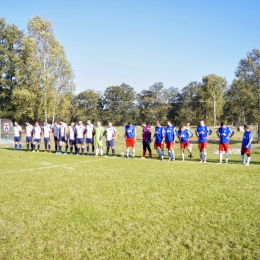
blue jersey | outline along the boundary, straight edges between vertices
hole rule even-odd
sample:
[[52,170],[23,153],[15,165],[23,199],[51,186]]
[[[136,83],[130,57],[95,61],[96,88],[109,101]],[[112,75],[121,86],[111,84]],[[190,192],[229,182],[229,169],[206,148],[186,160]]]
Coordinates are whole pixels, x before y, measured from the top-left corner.
[[181,144],[182,143],[186,143],[189,139],[191,135],[192,137],[192,133],[187,128],[183,130],[178,130],[177,135],[180,139]]
[[250,142],[250,145],[247,144],[252,140],[253,136],[252,131],[248,130],[250,131],[245,131],[243,136],[242,143],[242,148],[247,148],[251,149],[252,144]]
[[220,137],[220,144],[230,143],[229,142],[228,136],[229,138],[229,136],[234,134],[234,131],[229,127],[220,127],[216,132]]
[[155,143],[160,144],[162,141],[165,135],[165,131],[163,127],[161,126],[156,126],[155,129],[154,138],[155,136]]
[[174,142],[176,133],[176,127],[174,126],[166,126],[165,129],[165,141],[168,142]]
[[128,138],[134,138],[135,136],[135,126],[133,125],[126,125],[125,128],[125,136]]
[[195,133],[198,137],[198,142],[203,143],[208,141],[207,137],[209,133],[213,133],[212,132],[211,128],[210,130],[209,127],[205,126],[199,126],[195,129]]

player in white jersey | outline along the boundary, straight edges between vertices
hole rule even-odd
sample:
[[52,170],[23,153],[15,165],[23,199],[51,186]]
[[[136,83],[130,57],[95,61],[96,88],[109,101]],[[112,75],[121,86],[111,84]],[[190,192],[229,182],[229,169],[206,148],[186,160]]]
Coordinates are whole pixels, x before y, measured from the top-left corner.
[[71,126],[69,126],[68,134],[68,138],[70,147],[70,152],[71,156],[73,152],[73,146],[75,149],[75,154],[76,152],[76,148],[75,144],[76,146],[75,131],[75,123],[73,122],[72,121]]
[[59,134],[59,129],[60,127],[56,121],[55,121],[52,127],[53,136],[54,136],[55,149],[55,153],[59,152],[58,151],[58,146],[59,140],[58,142]]
[[109,122],[107,127],[105,131],[106,141],[106,146],[107,148],[106,153],[106,157],[108,156],[110,148],[111,146],[112,152],[112,156],[115,156],[114,141],[114,140],[117,136],[117,130],[113,127],[111,122]]
[[81,149],[81,155],[84,155],[84,139],[85,129],[84,125],[83,125],[81,120],[79,120],[77,126],[76,124],[75,129],[76,141],[77,151],[76,155],[79,155],[80,153],[80,147]]
[[19,123],[15,121],[14,124],[14,128],[13,126],[14,132],[14,151],[17,151],[18,145],[21,152],[22,147],[21,141],[22,127],[18,124]]
[[27,121],[25,122],[26,126],[26,138],[27,152],[29,152],[29,148],[31,144],[31,150],[33,150],[32,136],[33,134],[33,126],[28,122],[30,121]]
[[61,154],[62,152],[62,142],[66,143],[65,144],[65,150],[64,154],[67,154],[68,146],[68,142],[66,134],[67,130],[67,125],[61,118],[60,120],[59,137],[59,149],[57,153],[57,154]]
[[94,145],[93,137],[94,133],[94,126],[91,122],[90,120],[87,120],[85,128],[86,132],[86,155],[90,154],[89,153],[90,145],[92,148],[92,155],[94,155],[95,148]]
[[51,127],[46,120],[45,122],[44,120],[44,126],[42,128],[44,139],[45,151],[43,152],[47,153],[51,153],[51,149],[50,140]]
[[41,139],[42,131],[41,127],[40,127],[38,122],[36,122],[34,127],[33,130],[34,139],[33,142],[33,151],[31,152],[35,152],[36,148],[36,144],[38,145],[37,148],[38,148],[37,151],[38,153],[40,149],[40,145]]

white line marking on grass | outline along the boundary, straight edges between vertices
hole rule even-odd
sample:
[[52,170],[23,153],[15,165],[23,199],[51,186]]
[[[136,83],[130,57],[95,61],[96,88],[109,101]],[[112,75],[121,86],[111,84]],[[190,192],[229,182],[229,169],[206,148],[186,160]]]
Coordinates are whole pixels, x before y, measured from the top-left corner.
[[[92,162],[96,162],[101,160],[101,158],[99,159],[88,161],[77,162],[68,164],[62,164],[49,166],[34,168],[30,168],[21,170],[17,170],[5,172],[0,172],[0,174],[1,174],[18,173],[23,172],[39,170],[41,170],[53,168],[63,167],[75,165],[82,164],[84,164]],[[110,160],[112,159],[116,159],[114,158],[110,158]],[[68,168],[66,169],[70,169],[72,168]]]

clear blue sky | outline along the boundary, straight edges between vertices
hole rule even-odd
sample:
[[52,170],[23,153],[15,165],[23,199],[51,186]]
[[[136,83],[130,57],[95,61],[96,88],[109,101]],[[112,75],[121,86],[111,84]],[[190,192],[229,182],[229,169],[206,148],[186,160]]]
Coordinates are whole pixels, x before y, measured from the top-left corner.
[[155,82],[163,82],[166,88],[172,86],[181,89],[192,81],[201,81],[203,76],[213,73],[221,77],[225,77],[230,85],[234,77],[234,72],[240,60],[250,51],[254,48],[260,48],[260,21],[259,17],[260,9],[260,0],[238,0],[234,1],[222,0],[170,0],[152,0],[112,1],[65,0],[61,1],[49,0],[19,0],[5,1],[1,0],[0,16],[5,18],[8,23],[15,23],[21,29],[26,30],[27,22],[30,17],[37,15],[52,20],[55,36],[65,48],[68,59],[71,63],[76,75],[77,93],[87,89],[92,89],[103,91],[109,86],[126,83],[133,87],[138,92],[147,88]]

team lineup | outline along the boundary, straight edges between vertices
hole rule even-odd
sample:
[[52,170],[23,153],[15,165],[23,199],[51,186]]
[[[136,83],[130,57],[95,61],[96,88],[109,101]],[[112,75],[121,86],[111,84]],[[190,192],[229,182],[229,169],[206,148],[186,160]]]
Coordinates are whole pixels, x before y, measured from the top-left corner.
[[[44,142],[44,153],[51,153],[51,134],[53,134],[56,154],[70,154],[83,155],[104,156],[103,145],[103,136],[105,136],[106,142],[106,151],[105,156],[109,155],[111,148],[112,156],[116,156],[115,149],[115,140],[118,135],[116,128],[115,129],[110,121],[105,129],[98,120],[95,126],[88,119],[85,126],[81,120],[76,123],[72,122],[69,126],[62,119],[58,122],[54,122],[51,126],[46,120],[41,127],[37,121],[33,127],[27,120],[25,129],[26,137],[25,139],[27,151],[40,152],[41,139],[43,138]],[[154,142],[154,148],[158,155],[158,159],[163,160],[165,156],[164,151],[165,147],[168,152],[168,161],[175,161],[174,145],[177,137],[179,139],[181,152],[181,160],[185,161],[185,156],[184,152],[187,147],[188,153],[188,157],[193,159],[192,150],[192,142],[193,134],[190,130],[190,123],[187,122],[185,126],[181,126],[177,129],[170,120],[167,120],[167,127],[162,126],[157,120],[153,136],[149,126],[144,121],[142,124],[142,137],[143,153],[141,159],[145,159],[147,150],[149,154],[148,158],[152,159],[152,154],[151,143]],[[195,130],[195,136],[198,141],[198,146],[200,157],[199,163],[207,163],[207,157],[208,136],[212,134],[212,130],[201,120]],[[229,154],[229,143],[230,139],[234,134],[233,130],[222,122],[216,133],[219,139],[219,163],[223,162],[223,154],[225,154],[225,163],[228,164]],[[124,135],[126,146],[126,158],[135,158],[136,126],[129,122],[125,127]],[[244,133],[241,148],[241,154],[242,164],[249,165],[251,157],[251,150],[253,135],[248,125],[244,125]],[[22,150],[22,127],[16,122],[14,122],[14,151]],[[245,153],[247,156],[247,160],[245,160]],[[119,155],[124,156],[124,152]]]

